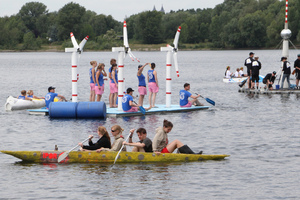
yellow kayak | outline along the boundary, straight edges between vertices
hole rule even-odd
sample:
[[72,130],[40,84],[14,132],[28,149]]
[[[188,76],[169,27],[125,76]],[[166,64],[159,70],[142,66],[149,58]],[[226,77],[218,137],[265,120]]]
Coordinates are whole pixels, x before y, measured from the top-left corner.
[[[225,154],[221,155],[185,154],[169,153],[164,154],[164,153],[158,155],[154,153],[127,152],[121,152],[118,159],[117,159],[116,163],[148,163],[159,162],[190,162],[195,161],[216,160],[220,160],[230,156]],[[60,163],[114,163],[115,158],[118,152],[100,152],[100,153],[93,151],[71,151],[65,159]],[[1,150],[2,153],[8,154],[20,159],[25,162],[42,163],[58,163],[57,158],[65,151],[7,151]]]

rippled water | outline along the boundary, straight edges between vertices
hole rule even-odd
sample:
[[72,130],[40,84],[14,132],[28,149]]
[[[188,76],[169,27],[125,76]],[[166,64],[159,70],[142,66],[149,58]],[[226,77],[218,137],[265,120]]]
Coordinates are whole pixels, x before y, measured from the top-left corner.
[[[108,118],[104,120],[64,120],[50,119],[46,116],[29,115],[27,111],[6,112],[3,106],[0,110],[0,120],[1,150],[53,150],[56,143],[61,151],[70,149],[89,135],[94,134],[97,127],[102,124],[108,128],[115,124],[120,124],[125,130],[125,136],[131,128],[143,127],[147,129],[149,137],[153,139],[155,128],[162,125],[163,118],[174,122],[174,127],[169,136],[170,140],[178,139],[189,145],[195,151],[203,150],[205,154],[231,154],[227,160],[186,163],[152,164],[118,164],[114,166],[101,164],[73,164],[61,165],[21,164],[18,159],[4,154],[0,154],[0,169],[1,173],[0,198],[23,199],[220,199],[300,199],[299,185],[300,144],[299,127],[300,95],[250,95],[238,92],[238,84],[231,83],[227,84],[222,82],[226,66],[230,64],[232,72],[237,67],[241,67],[249,51],[180,51],[178,55],[180,78],[175,77],[175,71],[172,72],[173,79],[172,88],[172,104],[178,103],[178,92],[186,81],[191,83],[191,89],[215,101],[217,105],[207,110],[181,113],[154,115],[141,117]],[[71,53],[0,53],[0,68],[1,72],[0,87],[1,94],[0,104],[4,106],[6,99],[9,95],[17,96],[22,89],[33,89],[37,96],[44,96],[51,85],[57,87],[56,92],[70,98],[71,94]],[[117,54],[109,52],[85,52],[81,55],[78,71],[80,75],[78,85],[79,101],[89,101],[89,86],[88,77],[89,61],[96,60],[109,66],[109,60],[113,57],[117,58]],[[161,52],[133,52],[143,62],[156,62],[159,82],[161,87],[156,103],[165,104],[165,64],[166,54]],[[262,65],[261,75],[280,69],[280,50],[258,50],[254,52],[259,55]],[[126,87],[137,89],[136,69],[138,64],[126,57],[125,68]],[[103,101],[108,102],[108,85],[107,81]],[[290,55],[293,62],[297,52],[291,51]],[[134,135],[134,140],[139,139]]]

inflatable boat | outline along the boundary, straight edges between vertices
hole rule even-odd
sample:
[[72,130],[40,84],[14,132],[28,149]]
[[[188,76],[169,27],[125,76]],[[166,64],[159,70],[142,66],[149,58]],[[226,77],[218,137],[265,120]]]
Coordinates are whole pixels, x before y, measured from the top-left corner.
[[28,100],[18,99],[12,96],[9,96],[6,101],[5,105],[5,109],[8,111],[16,110],[31,109],[41,108],[45,106],[45,100],[43,99],[33,99],[32,101]]
[[[243,81],[249,77],[233,77],[229,79],[230,78],[225,78],[224,76],[223,81],[223,82],[230,83],[239,83]],[[265,76],[261,76],[260,74],[259,78],[259,82],[263,82],[262,81],[264,77]]]

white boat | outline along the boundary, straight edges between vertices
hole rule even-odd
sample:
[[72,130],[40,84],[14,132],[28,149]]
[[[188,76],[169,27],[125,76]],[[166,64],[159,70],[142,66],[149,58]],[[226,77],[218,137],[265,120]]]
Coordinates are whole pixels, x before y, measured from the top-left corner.
[[45,100],[43,99],[33,99],[32,101],[28,100],[18,99],[12,96],[9,96],[5,104],[5,109],[9,111],[14,110],[30,109],[41,108],[45,106]]
[[[237,78],[239,77],[233,77],[229,79],[224,77],[223,80],[223,82],[230,83],[239,83],[245,80],[246,78],[247,80],[247,77],[243,77]],[[259,75],[259,82],[263,82],[262,81],[264,77],[264,76]]]

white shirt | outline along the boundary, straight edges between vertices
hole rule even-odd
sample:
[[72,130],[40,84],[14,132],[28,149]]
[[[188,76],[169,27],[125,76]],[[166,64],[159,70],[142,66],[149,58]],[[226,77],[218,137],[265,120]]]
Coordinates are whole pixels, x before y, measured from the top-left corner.
[[226,74],[225,78],[226,78],[230,79],[231,77],[231,73],[228,69],[226,72]]

